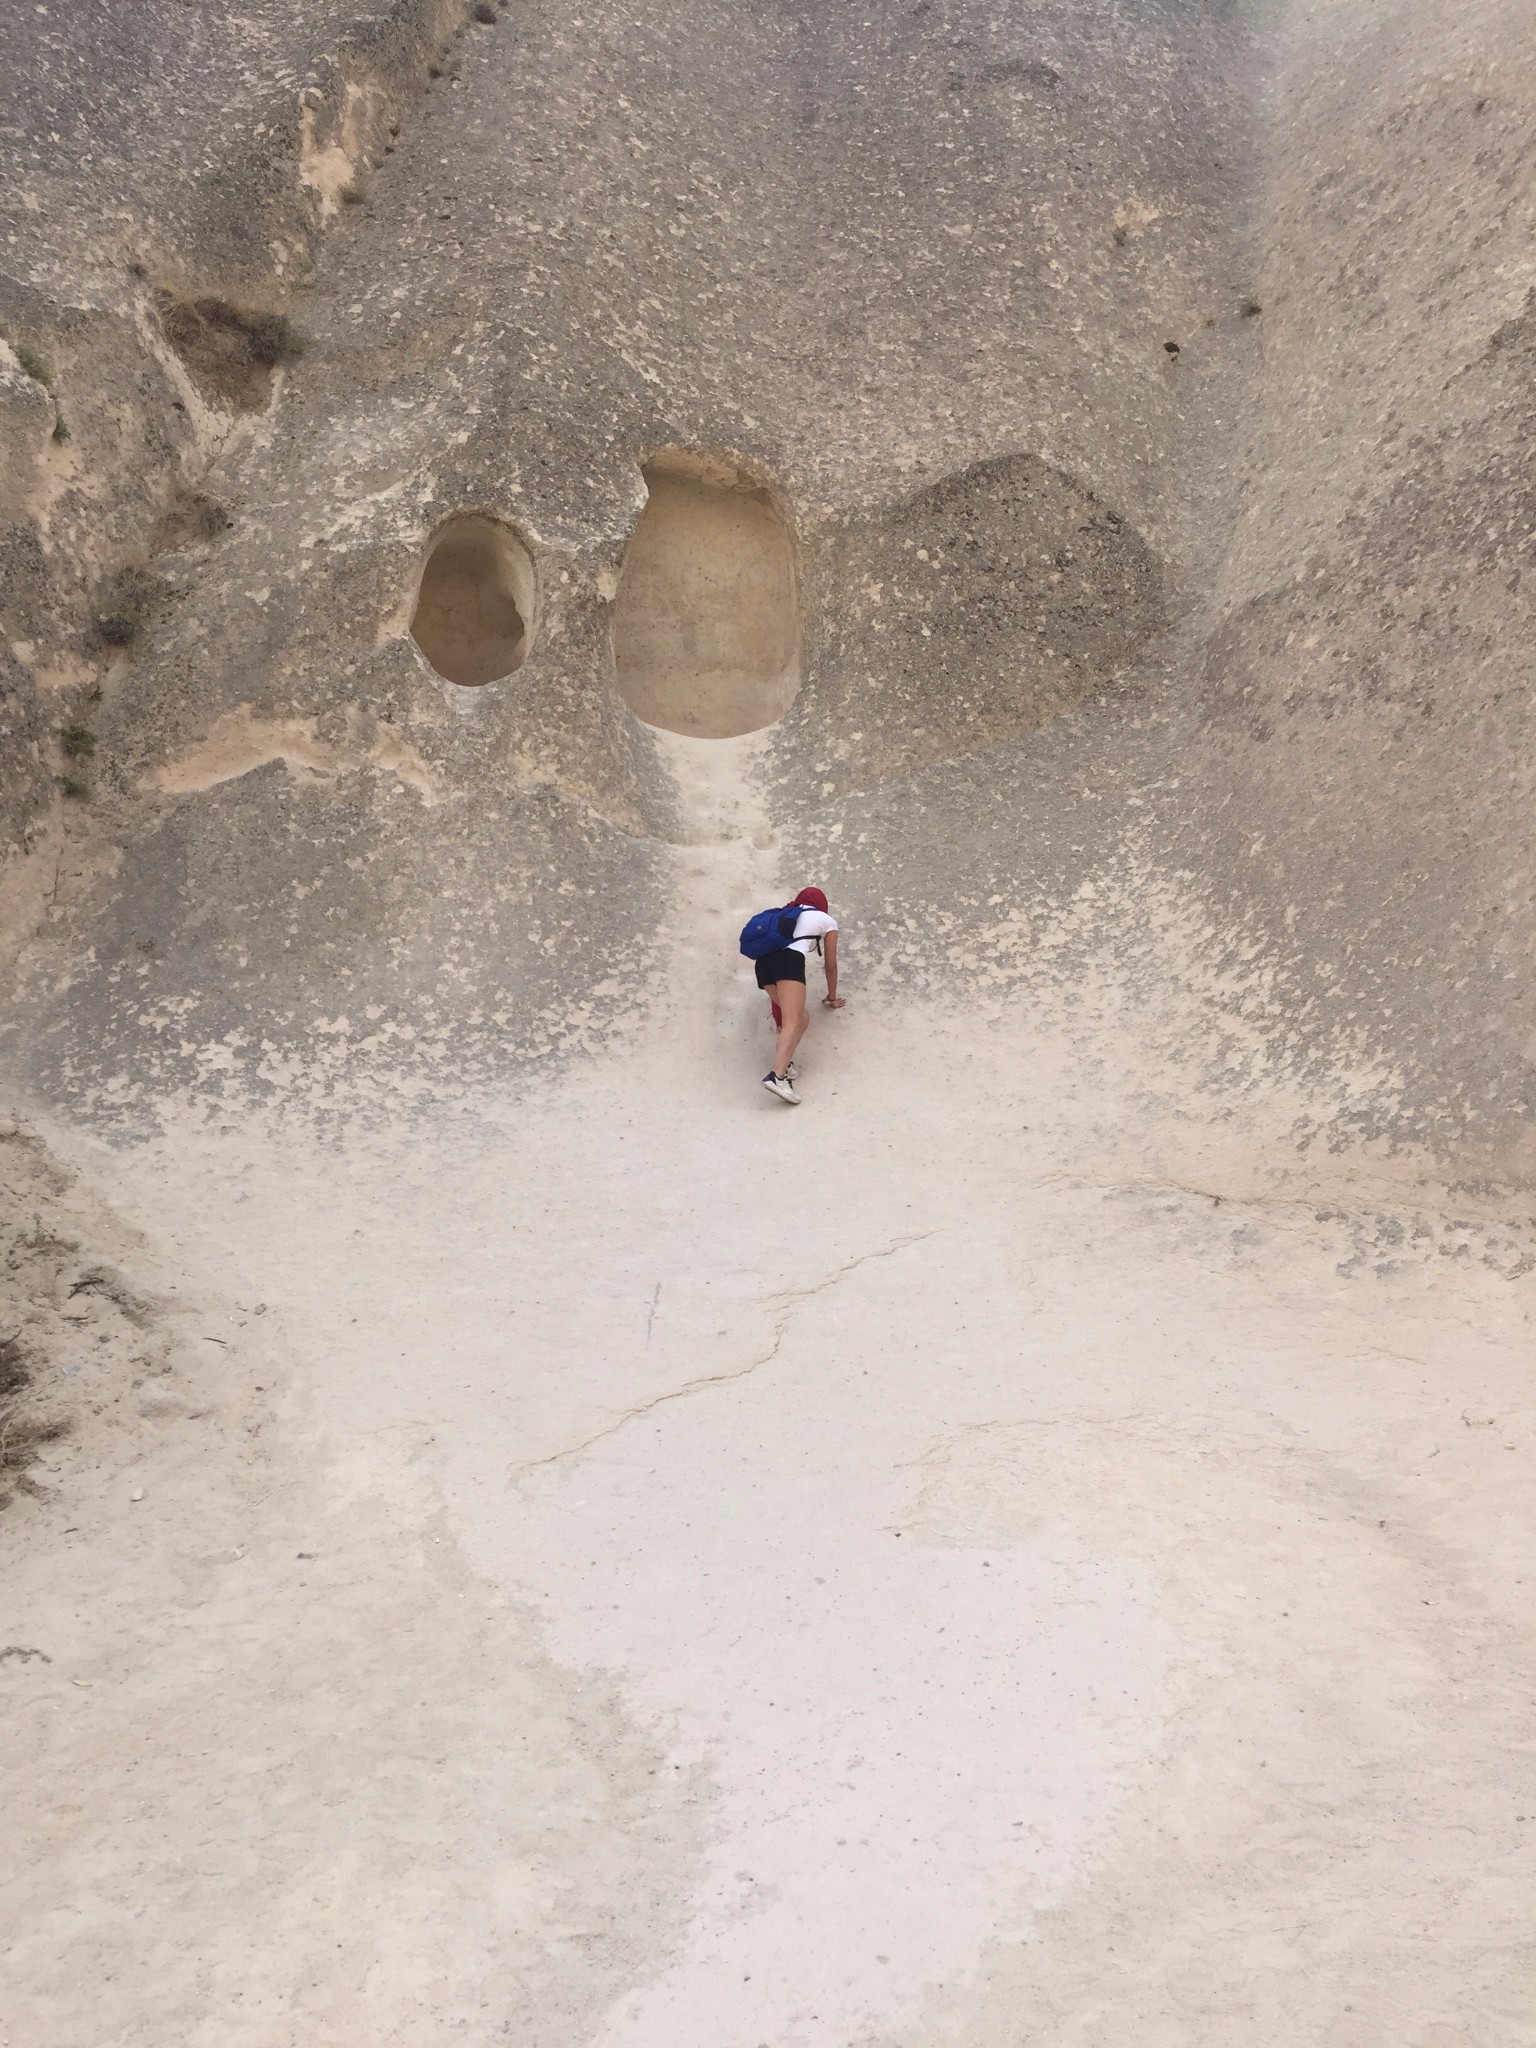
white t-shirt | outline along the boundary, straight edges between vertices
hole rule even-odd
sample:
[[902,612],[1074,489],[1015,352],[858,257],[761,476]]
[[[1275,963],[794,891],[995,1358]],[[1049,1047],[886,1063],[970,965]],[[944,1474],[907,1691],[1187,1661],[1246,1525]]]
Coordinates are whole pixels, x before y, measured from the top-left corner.
[[790,947],[809,957],[815,947],[815,941],[839,930],[836,921],[830,914],[809,907],[801,910]]

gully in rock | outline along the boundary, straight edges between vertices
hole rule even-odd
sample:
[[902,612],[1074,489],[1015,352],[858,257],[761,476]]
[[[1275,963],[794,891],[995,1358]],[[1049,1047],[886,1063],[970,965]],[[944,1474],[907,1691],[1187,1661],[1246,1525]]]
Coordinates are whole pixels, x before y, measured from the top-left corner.
[[806,987],[806,961],[813,949],[822,953],[826,980],[825,1008],[840,1009],[845,1001],[838,995],[837,924],[829,912],[827,896],[817,887],[804,888],[789,905],[759,913],[748,922],[741,935],[741,952],[754,962],[758,985],[768,996],[777,1035],[773,1067],[763,1078],[762,1086],[787,1104],[799,1104],[793,1055],[808,1026]]

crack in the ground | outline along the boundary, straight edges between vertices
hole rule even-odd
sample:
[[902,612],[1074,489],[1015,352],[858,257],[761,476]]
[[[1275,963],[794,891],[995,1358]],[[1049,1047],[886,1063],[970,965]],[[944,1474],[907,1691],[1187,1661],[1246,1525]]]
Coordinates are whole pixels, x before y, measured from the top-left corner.
[[1292,1195],[1249,1193],[1213,1189],[1165,1177],[1102,1178],[1084,1173],[1060,1171],[1046,1174],[1032,1184],[1041,1189],[1054,1185],[1078,1187],[1108,1194],[1174,1194],[1209,1203],[1214,1211],[1225,1208],[1236,1214],[1256,1213],[1278,1228],[1294,1231],[1306,1228],[1307,1218],[1314,1224],[1319,1223],[1318,1208],[1326,1199],[1322,1194]]
[[791,1320],[802,1303],[830,1289],[864,1264],[894,1256],[898,1252],[938,1234],[935,1230],[896,1239],[890,1244],[859,1255],[816,1283],[803,1289],[782,1291],[767,1298],[783,1304],[776,1316],[771,1344],[762,1354],[732,1371],[696,1377],[624,1412],[578,1443],[511,1467],[509,1477],[515,1480],[527,1473],[572,1459],[639,1419],[664,1406],[707,1389],[745,1379],[777,1358]]
[[1038,1188],[1060,1183],[1108,1192],[1161,1192],[1178,1193],[1209,1202],[1216,1208],[1224,1204],[1236,1207],[1287,1206],[1303,1205],[1303,1198],[1244,1196],[1194,1185],[1170,1178],[1148,1177],[1105,1179],[1086,1174],[1062,1171],[1046,1174],[1034,1183]]

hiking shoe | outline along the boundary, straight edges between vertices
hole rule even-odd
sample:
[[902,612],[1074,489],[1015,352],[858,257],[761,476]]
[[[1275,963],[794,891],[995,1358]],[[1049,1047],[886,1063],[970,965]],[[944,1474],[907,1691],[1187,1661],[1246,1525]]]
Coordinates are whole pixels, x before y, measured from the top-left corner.
[[781,1100],[792,1105],[798,1105],[801,1099],[797,1094],[788,1075],[781,1077],[771,1070],[763,1078],[762,1085]]

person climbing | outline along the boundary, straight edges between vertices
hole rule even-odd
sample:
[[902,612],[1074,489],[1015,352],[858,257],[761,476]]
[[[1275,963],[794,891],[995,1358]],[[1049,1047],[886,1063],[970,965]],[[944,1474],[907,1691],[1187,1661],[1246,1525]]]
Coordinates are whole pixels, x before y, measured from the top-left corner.
[[784,908],[760,913],[743,929],[741,951],[754,961],[758,985],[767,994],[777,1034],[773,1065],[761,1084],[782,1101],[796,1105],[794,1053],[808,1025],[805,963],[813,949],[822,953],[826,983],[823,1007],[839,1009],[846,1005],[837,992],[837,922],[829,913],[827,896],[818,888],[808,887]]

